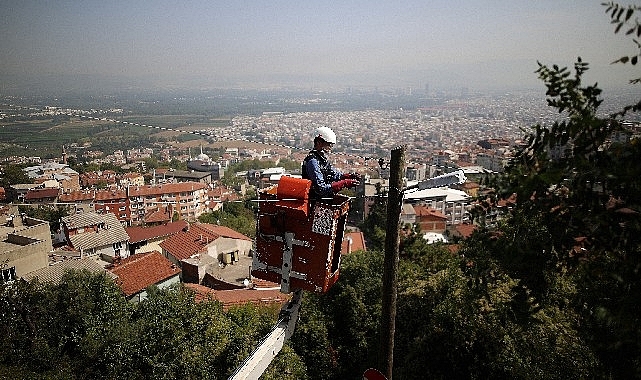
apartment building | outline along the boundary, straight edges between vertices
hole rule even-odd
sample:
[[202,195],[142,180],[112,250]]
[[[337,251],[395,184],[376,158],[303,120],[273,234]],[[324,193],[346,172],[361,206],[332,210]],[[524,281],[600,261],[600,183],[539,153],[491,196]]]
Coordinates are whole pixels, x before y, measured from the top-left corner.
[[453,189],[446,187],[441,188],[434,188],[407,193],[405,196],[405,201],[414,205],[420,205],[429,207],[439,212],[447,217],[446,221],[447,225],[454,225],[463,223],[469,220],[469,210],[471,206],[471,197],[463,191]]
[[131,220],[130,202],[128,198],[125,190],[115,189],[111,190],[99,190],[95,192],[94,205],[94,209],[98,214],[113,213],[122,224],[129,224]]
[[143,224],[145,215],[163,208],[168,208],[172,216],[176,213],[180,220],[195,221],[206,210],[207,193],[208,187],[206,184],[194,182],[184,182],[180,183],[172,183],[131,187],[127,189],[132,224]]
[[68,204],[73,212],[80,213],[90,211],[100,214],[113,213],[122,225],[138,225],[152,223],[150,219],[160,213],[167,214],[165,222],[171,220],[176,212],[180,220],[195,221],[203,212],[207,212],[207,204],[209,187],[205,184],[193,182],[184,182],[142,186],[130,186],[125,189],[113,189],[81,191],[59,194],[59,201]]

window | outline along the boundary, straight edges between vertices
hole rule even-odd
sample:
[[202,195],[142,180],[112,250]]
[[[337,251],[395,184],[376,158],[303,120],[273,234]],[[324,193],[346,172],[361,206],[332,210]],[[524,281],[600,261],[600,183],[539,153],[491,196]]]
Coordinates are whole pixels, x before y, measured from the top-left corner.
[[117,243],[113,243],[114,255],[116,257],[120,257],[120,252],[122,247],[122,243],[120,242],[115,242]]
[[8,283],[16,280],[16,272],[15,267],[9,267],[11,268],[1,269],[0,272],[0,281]]

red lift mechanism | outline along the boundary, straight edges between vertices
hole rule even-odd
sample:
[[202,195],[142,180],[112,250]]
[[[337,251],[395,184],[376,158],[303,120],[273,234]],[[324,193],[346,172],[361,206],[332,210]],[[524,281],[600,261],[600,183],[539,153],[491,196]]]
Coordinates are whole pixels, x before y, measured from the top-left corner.
[[337,193],[332,199],[310,200],[311,181],[282,175],[278,185],[259,191],[259,208],[257,222],[256,248],[253,258],[251,274],[255,277],[281,284],[281,292],[286,293],[300,289],[320,293],[327,292],[339,277],[341,247],[349,206],[349,197]]

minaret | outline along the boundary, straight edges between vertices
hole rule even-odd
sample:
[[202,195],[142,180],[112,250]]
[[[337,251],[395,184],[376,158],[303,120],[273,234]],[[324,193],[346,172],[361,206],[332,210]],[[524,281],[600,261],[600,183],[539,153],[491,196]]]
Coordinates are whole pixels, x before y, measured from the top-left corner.
[[65,150],[65,146],[63,144],[62,149],[62,162],[63,164],[67,164],[67,155]]

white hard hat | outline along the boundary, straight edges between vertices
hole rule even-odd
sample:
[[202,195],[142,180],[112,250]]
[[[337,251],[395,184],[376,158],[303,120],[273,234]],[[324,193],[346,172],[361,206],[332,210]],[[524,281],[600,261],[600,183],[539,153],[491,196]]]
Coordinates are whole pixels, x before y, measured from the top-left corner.
[[336,136],[334,132],[328,127],[320,127],[315,130],[314,138],[315,138],[319,137],[325,141],[325,142],[335,144],[336,142]]

